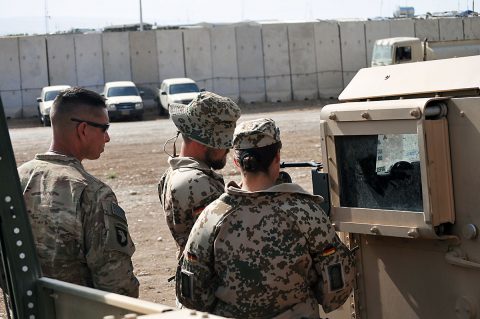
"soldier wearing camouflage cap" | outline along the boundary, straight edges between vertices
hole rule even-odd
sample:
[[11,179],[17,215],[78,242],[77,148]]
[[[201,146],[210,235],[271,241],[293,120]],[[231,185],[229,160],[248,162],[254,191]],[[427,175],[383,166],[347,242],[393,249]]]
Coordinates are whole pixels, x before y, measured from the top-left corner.
[[232,138],[237,120],[240,116],[240,109],[231,99],[209,92],[202,92],[189,105],[171,104],[169,110],[171,118],[183,137],[183,141],[179,158],[175,153],[168,159],[169,167],[161,178],[158,187],[159,198],[166,216],[166,221],[177,246],[177,259],[181,255],[192,226],[204,207],[219,197],[224,192],[224,181],[222,176],[214,171],[223,168],[226,163],[226,156],[232,145]]
[[193,227],[181,261],[181,268],[177,273],[177,298],[186,307],[234,318],[319,318],[319,302],[327,313],[341,306],[349,296],[354,278],[354,257],[348,248],[339,240],[332,225],[320,206],[322,198],[308,193],[297,184],[289,183],[276,184],[280,166],[280,133],[272,119],[260,119],[242,123],[236,128],[233,141],[235,163],[239,167],[242,177],[241,188],[232,182],[228,185],[226,193],[207,207],[200,216]]
[[138,297],[139,283],[133,272],[132,257],[135,247],[129,234],[125,213],[117,203],[117,198],[110,187],[87,172],[80,162],[85,159],[94,160],[99,158],[110,138],[108,132],[109,120],[104,99],[97,93],[81,88],[72,88],[61,92],[55,100],[51,112],[53,138],[49,151],[44,154],[37,154],[34,159],[20,166],[18,170],[43,275],[48,277],[133,297]]

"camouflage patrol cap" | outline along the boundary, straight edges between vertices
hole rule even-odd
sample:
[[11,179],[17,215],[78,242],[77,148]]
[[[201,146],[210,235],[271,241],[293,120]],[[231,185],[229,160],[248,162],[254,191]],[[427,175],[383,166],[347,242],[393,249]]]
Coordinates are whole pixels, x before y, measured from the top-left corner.
[[218,149],[226,149],[232,147],[232,138],[236,123],[241,113],[240,109],[237,104],[227,97],[223,97],[210,92],[201,92],[191,103],[187,105],[172,103],[169,107],[169,113],[174,123],[180,132],[189,138],[207,146]]
[[281,141],[280,138],[280,132],[278,127],[276,127],[275,123],[272,119],[262,118],[241,123],[235,130],[233,138],[233,149],[247,149],[264,147]]

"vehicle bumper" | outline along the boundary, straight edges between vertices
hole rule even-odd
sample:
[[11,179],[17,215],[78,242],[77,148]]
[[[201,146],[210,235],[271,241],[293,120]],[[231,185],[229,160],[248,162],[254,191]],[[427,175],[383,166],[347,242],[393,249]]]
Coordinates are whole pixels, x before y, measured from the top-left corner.
[[108,110],[108,114],[110,119],[120,118],[129,117],[136,117],[141,116],[144,114],[144,110],[142,109],[125,109],[123,110]]

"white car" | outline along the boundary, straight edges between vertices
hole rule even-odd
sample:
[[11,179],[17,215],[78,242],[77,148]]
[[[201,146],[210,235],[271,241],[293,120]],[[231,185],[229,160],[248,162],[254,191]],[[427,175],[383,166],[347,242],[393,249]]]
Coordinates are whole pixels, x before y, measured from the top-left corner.
[[130,81],[116,81],[114,82],[107,82],[101,95],[105,97],[108,112],[110,119],[114,119],[126,117],[130,118],[132,117],[141,120],[143,119],[144,108],[141,95],[144,93],[138,90],[135,84]]
[[41,123],[45,126],[51,126],[50,115],[50,110],[53,104],[54,100],[61,91],[72,87],[68,85],[57,85],[55,86],[48,86],[43,88],[40,96],[36,99],[38,103],[38,113]]
[[195,81],[189,78],[169,78],[171,79],[166,79],[162,82],[159,90],[158,99],[157,99],[159,115],[163,115],[168,114],[168,109],[170,104],[172,103],[189,104],[193,99],[197,97],[200,91]]

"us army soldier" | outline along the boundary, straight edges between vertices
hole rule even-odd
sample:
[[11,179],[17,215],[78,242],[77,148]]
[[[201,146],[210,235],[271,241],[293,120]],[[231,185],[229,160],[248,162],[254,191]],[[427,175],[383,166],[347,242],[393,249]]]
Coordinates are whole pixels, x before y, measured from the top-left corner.
[[272,119],[260,119],[242,123],[236,128],[233,140],[234,160],[242,175],[241,188],[234,183],[229,183],[225,194],[205,208],[193,227],[181,260],[181,270],[177,272],[177,298],[186,307],[234,318],[319,318],[319,302],[327,313],[342,305],[350,293],[354,276],[354,259],[351,252],[338,238],[332,225],[320,206],[322,198],[308,193],[297,184],[289,183],[276,183],[279,174],[281,141],[279,131]]
[[179,157],[172,156],[168,159],[169,167],[161,178],[158,187],[159,198],[163,208],[168,226],[177,246],[177,258],[180,257],[191,229],[196,219],[206,206],[220,196],[224,190],[224,181],[222,176],[214,171],[223,168],[226,163],[226,157],[232,144],[232,137],[237,120],[240,116],[240,109],[231,99],[209,92],[202,92],[189,105],[171,104],[169,110],[171,118],[182,135],[183,140]]
[[26,205],[30,220],[43,275],[49,277],[85,286],[134,297],[138,297],[139,283],[133,272],[131,257],[135,249],[129,233],[125,213],[117,203],[115,195],[109,186],[88,173],[80,163],[85,159],[94,160],[99,158],[110,138],[108,133],[109,121],[104,99],[96,93],[82,88],[72,88],[61,92],[55,100],[50,113],[53,132],[53,138],[49,151],[22,165],[18,169]]

